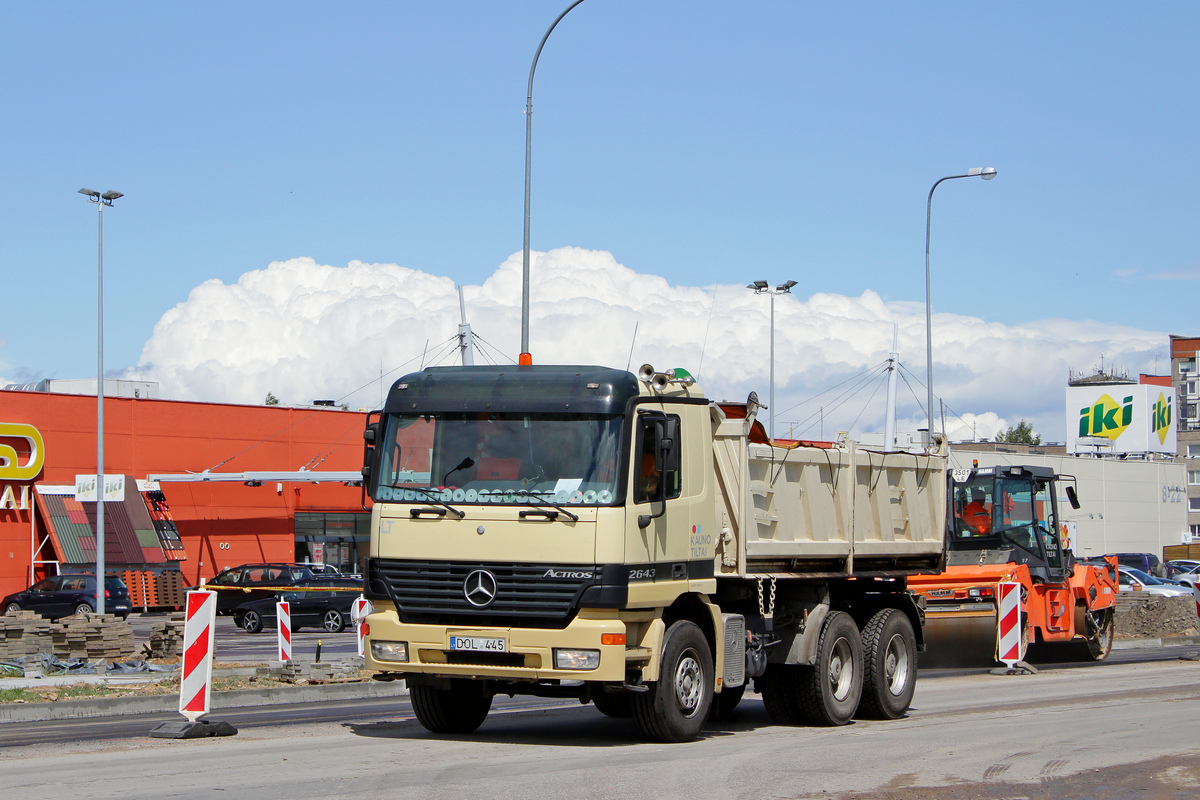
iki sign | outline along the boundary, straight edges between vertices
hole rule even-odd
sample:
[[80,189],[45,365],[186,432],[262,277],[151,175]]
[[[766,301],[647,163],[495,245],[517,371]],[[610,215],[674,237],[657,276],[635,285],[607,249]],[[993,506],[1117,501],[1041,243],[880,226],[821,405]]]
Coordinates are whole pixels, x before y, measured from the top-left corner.
[[31,485],[43,468],[45,451],[43,439],[39,431],[31,425],[20,423],[0,423],[0,510],[26,510],[30,507]]
[[1087,436],[1092,443],[1098,438],[1110,440],[1111,444],[1104,452],[1117,453],[1176,452],[1176,440],[1173,416],[1173,395],[1152,384],[1131,384],[1114,386],[1072,387],[1067,388],[1067,453],[1094,452],[1094,445],[1082,444],[1077,440]]

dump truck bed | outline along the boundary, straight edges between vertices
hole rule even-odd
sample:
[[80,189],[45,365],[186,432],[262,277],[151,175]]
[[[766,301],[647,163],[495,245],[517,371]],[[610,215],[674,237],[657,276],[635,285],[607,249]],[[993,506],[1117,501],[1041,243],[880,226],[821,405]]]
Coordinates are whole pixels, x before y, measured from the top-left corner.
[[947,455],[944,448],[928,454],[884,453],[862,449],[851,442],[827,445],[784,445],[753,442],[751,433],[757,423],[727,416],[720,406],[713,406],[717,517],[722,531],[715,572],[718,576],[837,577],[899,576],[940,570],[944,563]]

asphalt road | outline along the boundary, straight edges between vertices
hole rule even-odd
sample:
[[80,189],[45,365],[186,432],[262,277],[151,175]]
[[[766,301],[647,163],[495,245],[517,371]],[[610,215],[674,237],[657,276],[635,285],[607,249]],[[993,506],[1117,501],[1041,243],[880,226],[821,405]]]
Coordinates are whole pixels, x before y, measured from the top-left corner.
[[772,726],[759,699],[749,694],[733,720],[709,725],[700,741],[682,745],[645,744],[629,721],[606,719],[592,707],[570,702],[534,700],[500,703],[475,736],[431,737],[415,722],[404,699],[224,711],[217,717],[240,727],[237,737],[191,741],[152,740],[145,735],[156,720],[139,716],[130,732],[109,720],[49,724],[46,730],[80,724],[94,735],[33,745],[35,723],[4,725],[0,737],[27,736],[25,743],[0,748],[0,799],[45,796],[147,799],[217,795],[256,798],[506,798],[638,795],[668,798],[853,798],[954,800],[964,798],[1195,798],[1200,786],[1200,661],[1132,659],[1122,650],[1103,665],[1047,669],[1036,675],[1001,677],[979,670],[922,673],[911,714],[895,722],[859,721],[841,728],[792,728]]

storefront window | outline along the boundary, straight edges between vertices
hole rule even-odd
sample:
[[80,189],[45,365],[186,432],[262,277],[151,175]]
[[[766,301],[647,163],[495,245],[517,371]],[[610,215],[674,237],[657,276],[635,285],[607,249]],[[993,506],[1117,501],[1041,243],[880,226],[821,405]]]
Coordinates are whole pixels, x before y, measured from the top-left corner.
[[360,557],[365,557],[368,551],[370,514],[364,513],[336,513],[296,512],[295,517],[295,560],[299,563],[327,564],[346,574],[355,574],[359,572]]

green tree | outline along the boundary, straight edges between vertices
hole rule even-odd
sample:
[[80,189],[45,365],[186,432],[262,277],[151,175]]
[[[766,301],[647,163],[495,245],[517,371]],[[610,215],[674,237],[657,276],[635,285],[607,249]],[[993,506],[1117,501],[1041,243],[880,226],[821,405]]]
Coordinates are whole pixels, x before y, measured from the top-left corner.
[[272,392],[268,391],[264,403],[266,405],[279,405],[280,401]]
[[1030,423],[1023,419],[1014,427],[1010,427],[1004,432],[1000,434],[996,437],[996,442],[1001,443],[1017,443],[1031,445],[1039,445],[1043,442],[1041,435],[1034,432]]

